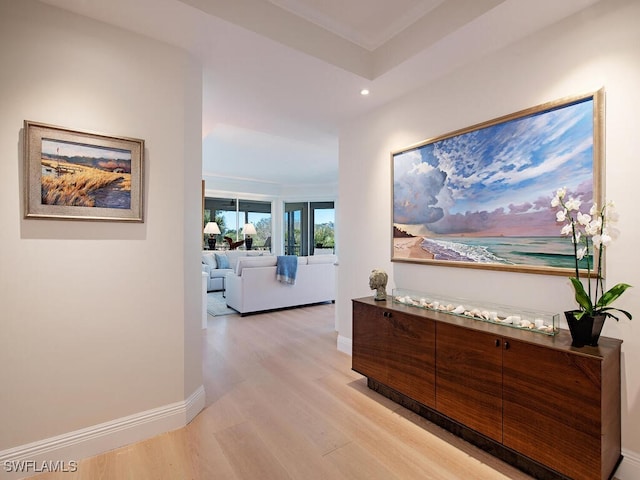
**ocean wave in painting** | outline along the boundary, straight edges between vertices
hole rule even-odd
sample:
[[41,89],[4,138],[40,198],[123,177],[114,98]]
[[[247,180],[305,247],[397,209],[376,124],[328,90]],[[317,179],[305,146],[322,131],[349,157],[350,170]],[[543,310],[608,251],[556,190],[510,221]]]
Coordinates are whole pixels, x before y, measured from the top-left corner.
[[450,241],[427,239],[425,238],[422,244],[423,248],[433,254],[435,260],[464,261],[478,263],[490,263],[510,264],[512,263],[497,256],[490,252],[486,246],[478,245],[471,245],[463,243]]
[[[523,264],[550,267],[573,268],[574,262],[572,244],[562,237],[424,237],[421,245],[423,249],[433,254],[435,260],[442,260],[466,262],[511,265]],[[587,268],[586,258],[581,263],[580,268]],[[589,259],[592,266],[594,259]]]

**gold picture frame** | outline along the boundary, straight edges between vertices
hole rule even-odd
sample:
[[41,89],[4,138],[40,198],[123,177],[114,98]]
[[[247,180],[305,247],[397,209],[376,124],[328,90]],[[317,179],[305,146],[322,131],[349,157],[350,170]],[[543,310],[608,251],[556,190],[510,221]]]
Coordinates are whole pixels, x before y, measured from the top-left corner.
[[87,220],[100,221],[143,222],[143,177],[144,140],[76,130],[24,120],[25,199],[24,218]]
[[553,101],[443,135],[391,153],[392,187],[392,261],[447,266],[561,275],[576,274],[571,241],[560,235],[561,225],[556,222],[555,210],[549,205],[557,189],[567,187],[569,194],[588,204],[595,202],[602,206],[604,178],[604,90]]

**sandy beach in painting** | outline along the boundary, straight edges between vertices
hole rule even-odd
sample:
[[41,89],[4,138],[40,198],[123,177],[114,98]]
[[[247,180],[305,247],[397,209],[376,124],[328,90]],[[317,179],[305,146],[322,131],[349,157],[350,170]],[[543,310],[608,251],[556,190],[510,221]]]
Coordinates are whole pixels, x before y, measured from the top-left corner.
[[423,241],[423,237],[412,237],[408,238],[394,238],[394,258],[401,258],[424,259],[432,259],[434,258],[433,254],[422,248],[421,244]]
[[[547,267],[571,268],[574,264],[572,246],[565,238],[560,236],[546,237],[458,237],[451,236],[442,237],[400,237],[394,238],[394,259],[430,260],[492,264],[515,265],[529,265]],[[586,258],[585,263],[582,268],[586,268]]]

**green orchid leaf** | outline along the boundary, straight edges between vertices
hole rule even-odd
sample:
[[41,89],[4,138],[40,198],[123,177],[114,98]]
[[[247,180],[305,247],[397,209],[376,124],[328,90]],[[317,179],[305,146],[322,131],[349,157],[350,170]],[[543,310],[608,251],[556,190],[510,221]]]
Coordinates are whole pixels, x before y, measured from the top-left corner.
[[582,310],[578,311],[574,311],[573,313],[573,317],[574,317],[576,321],[579,321],[587,312],[586,312]]
[[624,314],[630,320],[632,320],[633,317],[632,316],[630,313],[630,312],[620,309],[615,309],[618,311]]
[[623,294],[631,285],[624,283],[619,283],[613,287],[601,296],[597,303],[596,307],[604,307],[609,305]]
[[593,306],[591,300],[589,296],[586,292],[582,283],[579,279],[572,277],[570,279],[573,285],[575,292],[575,299],[585,312],[592,314],[593,312]]
[[620,309],[611,307],[607,307],[602,309],[599,311],[618,320],[618,318],[609,312],[612,311],[617,311],[625,315],[630,320],[632,320],[632,315],[627,311]]

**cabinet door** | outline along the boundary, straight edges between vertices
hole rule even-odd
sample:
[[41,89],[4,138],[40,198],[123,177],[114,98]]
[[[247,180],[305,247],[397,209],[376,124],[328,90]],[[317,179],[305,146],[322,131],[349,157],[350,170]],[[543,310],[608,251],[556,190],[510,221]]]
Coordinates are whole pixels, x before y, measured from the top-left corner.
[[436,409],[445,415],[499,442],[502,442],[502,340],[496,336],[444,323],[437,323],[436,356]]
[[504,445],[513,449],[572,478],[585,480],[607,478],[608,472],[603,472],[601,444],[601,363],[600,359],[513,341],[505,352],[503,369],[504,377],[503,399],[504,403]]
[[380,307],[353,302],[353,325],[352,368],[356,371],[381,383],[431,408],[435,405],[435,324],[432,320]]

